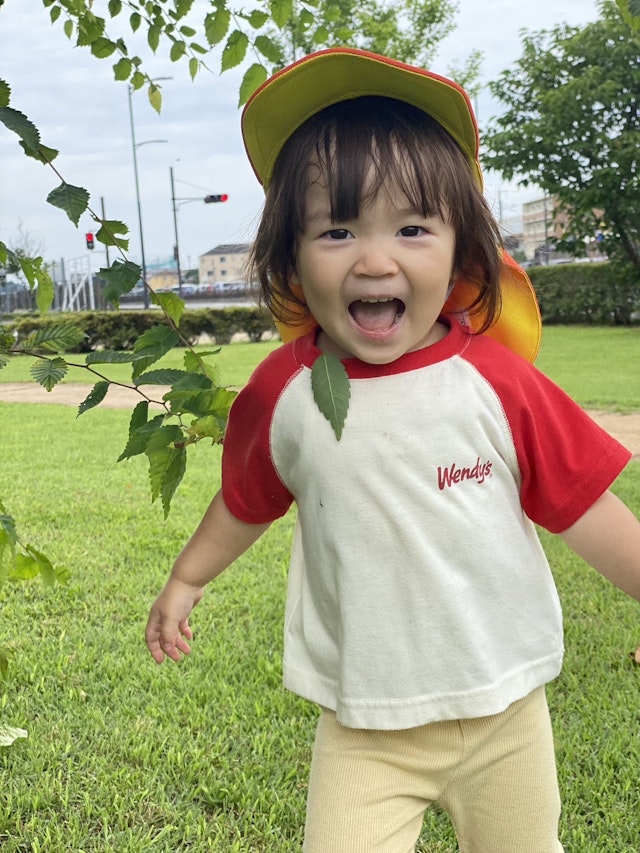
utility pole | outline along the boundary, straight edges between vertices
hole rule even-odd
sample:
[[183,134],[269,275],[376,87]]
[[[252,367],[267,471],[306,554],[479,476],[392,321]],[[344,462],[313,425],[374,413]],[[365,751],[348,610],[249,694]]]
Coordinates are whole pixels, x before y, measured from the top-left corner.
[[174,257],[176,261],[178,278],[179,295],[182,296],[182,279],[180,261],[179,241],[177,219],[177,209],[175,193],[173,167],[170,168],[171,193],[175,240]]

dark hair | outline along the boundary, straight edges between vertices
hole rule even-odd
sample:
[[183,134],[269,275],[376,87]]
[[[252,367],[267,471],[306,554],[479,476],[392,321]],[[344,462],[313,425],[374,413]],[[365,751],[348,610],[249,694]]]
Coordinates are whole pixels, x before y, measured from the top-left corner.
[[[423,217],[439,216],[453,228],[455,235],[454,269],[457,278],[477,285],[479,295],[466,309],[472,313],[483,311],[486,316],[481,332],[492,324],[500,310],[499,276],[501,267],[499,230],[476,181],[471,166],[454,140],[435,120],[421,110],[401,101],[385,97],[367,96],[338,103],[327,108],[308,119],[287,141],[277,159],[250,258],[250,276],[258,284],[261,299],[277,319],[285,323],[302,322],[310,315],[303,299],[291,288],[291,276],[295,272],[297,242],[305,227],[305,194],[309,184],[310,164],[319,164],[328,187],[332,219],[337,222],[357,218],[362,205],[388,181],[395,182]],[[298,311],[287,307],[286,302],[298,307]]]

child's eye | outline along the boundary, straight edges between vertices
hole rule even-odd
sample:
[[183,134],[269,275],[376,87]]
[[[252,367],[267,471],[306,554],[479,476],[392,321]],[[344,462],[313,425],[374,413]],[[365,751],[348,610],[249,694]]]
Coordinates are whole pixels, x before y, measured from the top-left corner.
[[349,238],[350,232],[346,229],[332,229],[326,232],[322,235],[332,240],[344,240]]
[[413,226],[406,226],[399,230],[399,234],[404,237],[415,237],[420,236],[426,232],[424,228],[420,226],[415,225]]

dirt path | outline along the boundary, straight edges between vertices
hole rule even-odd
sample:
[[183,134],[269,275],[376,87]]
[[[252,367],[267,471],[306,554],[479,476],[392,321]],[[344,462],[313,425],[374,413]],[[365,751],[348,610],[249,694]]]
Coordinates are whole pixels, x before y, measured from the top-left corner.
[[[90,389],[86,384],[61,383],[51,393],[34,383],[0,383],[0,402],[47,403],[77,406],[85,399]],[[626,414],[592,411],[591,415],[602,427],[615,437],[633,453],[635,458],[640,460],[640,412]],[[99,405],[109,408],[130,408],[142,399],[138,394],[127,388],[111,386],[104,401]],[[160,400],[167,389],[160,386],[146,389],[150,397]]]

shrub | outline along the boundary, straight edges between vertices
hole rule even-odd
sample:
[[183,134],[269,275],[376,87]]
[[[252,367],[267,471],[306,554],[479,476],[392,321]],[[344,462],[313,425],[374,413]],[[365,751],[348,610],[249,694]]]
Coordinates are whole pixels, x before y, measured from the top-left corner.
[[[167,322],[164,316],[156,310],[127,310],[117,311],[102,311],[76,312],[72,315],[60,313],[23,316],[8,323],[7,327],[10,332],[17,332],[19,342],[23,341],[34,331],[59,323],[68,323],[70,319],[83,331],[86,337],[74,348],[74,352],[87,353],[97,349],[129,350],[142,333],[159,323]],[[201,335],[206,335],[217,344],[228,344],[236,333],[244,333],[254,342],[259,341],[265,333],[276,331],[269,311],[256,307],[234,307],[222,309],[207,308],[184,311],[180,324],[180,331],[187,342],[192,345],[198,341]]]
[[635,313],[640,310],[640,271],[628,266],[617,265],[612,262],[535,267],[528,271],[537,294],[544,324],[627,325],[633,322]]

